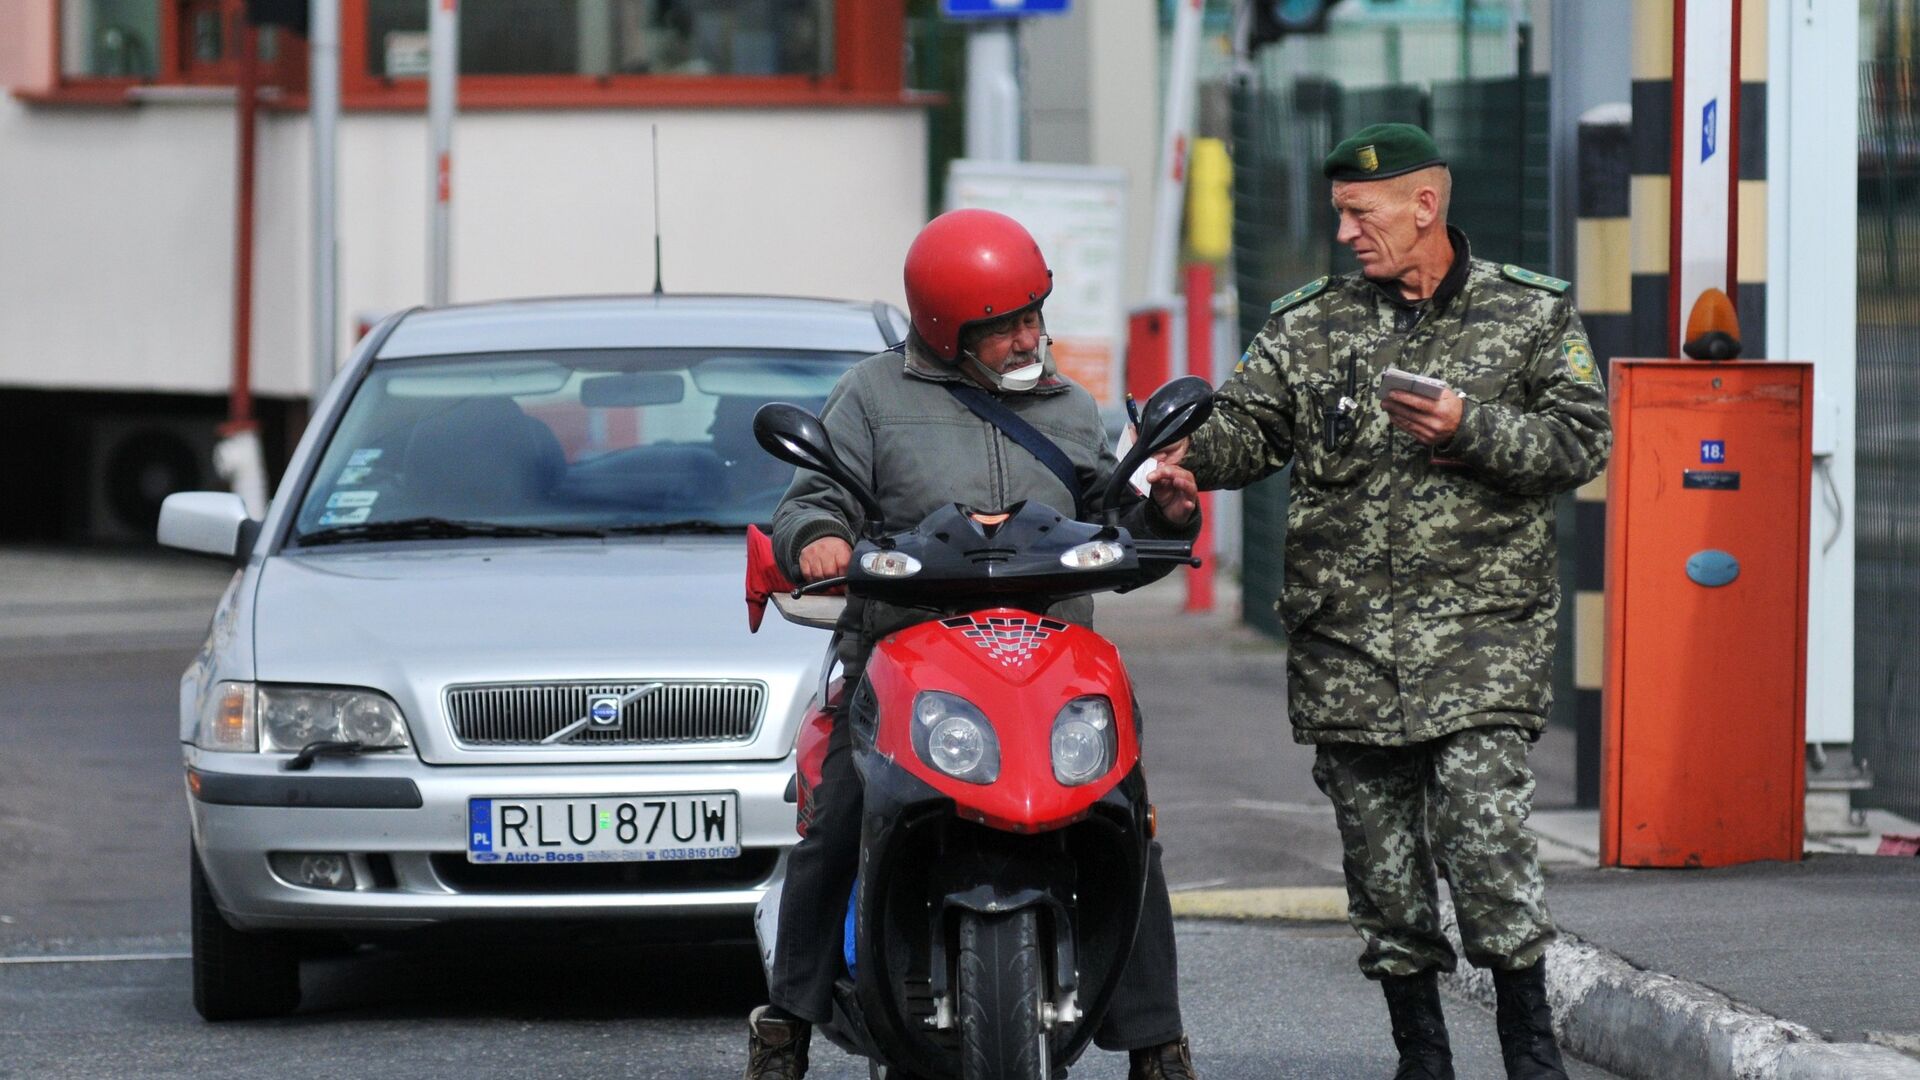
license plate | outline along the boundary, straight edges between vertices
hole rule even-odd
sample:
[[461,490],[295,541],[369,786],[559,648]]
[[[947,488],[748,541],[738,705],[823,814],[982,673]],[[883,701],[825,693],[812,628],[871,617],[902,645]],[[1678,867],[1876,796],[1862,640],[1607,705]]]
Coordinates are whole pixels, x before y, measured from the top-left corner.
[[554,798],[470,798],[468,857],[472,863],[510,864],[696,860],[734,858],[740,855],[738,796],[733,791],[649,796],[617,796]]

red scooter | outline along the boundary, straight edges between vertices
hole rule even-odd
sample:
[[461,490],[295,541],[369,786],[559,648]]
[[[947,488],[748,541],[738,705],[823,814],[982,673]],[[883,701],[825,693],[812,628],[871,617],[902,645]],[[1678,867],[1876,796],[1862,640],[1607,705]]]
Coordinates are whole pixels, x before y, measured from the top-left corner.
[[[799,740],[798,821],[804,835],[831,725],[827,705],[844,708],[865,793],[859,879],[849,903],[846,976],[837,983],[835,1017],[820,1030],[840,1047],[869,1059],[871,1076],[888,1080],[1049,1080],[1082,1054],[1104,1014],[1129,956],[1142,910],[1153,816],[1140,763],[1138,704],[1118,651],[1096,632],[1043,615],[1059,599],[1144,585],[1173,564],[1197,565],[1188,542],[1134,539],[1109,509],[1104,524],[1082,522],[1029,501],[992,512],[944,505],[910,531],[884,535],[876,528],[855,546],[846,576],[792,590],[772,567],[771,545],[758,536],[750,546],[749,587],[795,622],[831,628],[839,601],[818,595],[843,584],[848,595],[939,610],[943,616],[887,637],[874,648],[861,681],[841,703],[838,684],[824,686]],[[753,426],[761,444],[778,458],[831,477],[859,500],[870,523],[883,521],[874,495],[840,463],[819,420],[794,405],[762,407]],[[1192,432],[1213,408],[1206,381],[1187,377],[1162,388],[1145,405],[1137,443],[1120,463],[1100,505],[1113,508],[1125,482],[1151,453]],[[771,963],[785,865],[755,916],[763,957]]]

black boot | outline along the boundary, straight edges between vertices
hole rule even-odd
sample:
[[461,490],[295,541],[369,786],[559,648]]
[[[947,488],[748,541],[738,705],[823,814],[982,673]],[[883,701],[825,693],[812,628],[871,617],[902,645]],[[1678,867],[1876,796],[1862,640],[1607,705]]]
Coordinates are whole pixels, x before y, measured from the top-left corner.
[[1494,970],[1493,975],[1496,991],[1496,1022],[1508,1080],[1568,1080],[1555,1040],[1545,983],[1546,965],[1543,959],[1531,967],[1513,972]]
[[768,1006],[760,1006],[753,1011],[749,1019],[750,1038],[749,1059],[744,1080],[800,1080],[807,1071],[811,1026],[804,1021],[775,1019],[767,1016]]
[[1430,971],[1412,976],[1386,976],[1380,980],[1388,1005],[1394,1043],[1400,1054],[1400,1063],[1393,1080],[1455,1080],[1450,1047],[1439,995],[1437,972]]
[[1197,1080],[1187,1040],[1184,1036],[1179,1039],[1153,1047],[1130,1050],[1129,1080]]

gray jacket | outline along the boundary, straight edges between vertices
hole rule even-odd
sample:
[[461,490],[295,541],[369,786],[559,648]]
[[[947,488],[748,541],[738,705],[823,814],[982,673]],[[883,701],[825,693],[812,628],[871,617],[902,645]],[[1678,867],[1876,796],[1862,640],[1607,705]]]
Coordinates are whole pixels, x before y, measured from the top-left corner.
[[[840,460],[871,487],[886,516],[885,531],[909,530],[942,503],[960,503],[982,510],[998,510],[1027,499],[1072,515],[1074,498],[1052,471],[1003,433],[970,411],[941,384],[970,380],[937,359],[914,338],[905,353],[884,352],[865,359],[840,378],[820,416]],[[1087,391],[1056,373],[1050,358],[1038,387],[1028,392],[998,395],[1001,402],[1057,444],[1074,465],[1091,512],[1117,464],[1108,444],[1096,403]],[[863,510],[848,491],[822,475],[801,470],[773,516],[773,546],[783,570],[798,581],[798,554],[812,542],[834,535],[852,542],[865,526]],[[863,663],[871,643],[888,633],[935,617],[938,612],[851,600],[840,623],[842,656],[852,673]],[[1153,502],[1125,492],[1121,524],[1139,536],[1187,539],[1198,533],[1198,514],[1183,527],[1170,525]],[[1086,625],[1092,621],[1092,598],[1082,597],[1053,605],[1052,616]]]

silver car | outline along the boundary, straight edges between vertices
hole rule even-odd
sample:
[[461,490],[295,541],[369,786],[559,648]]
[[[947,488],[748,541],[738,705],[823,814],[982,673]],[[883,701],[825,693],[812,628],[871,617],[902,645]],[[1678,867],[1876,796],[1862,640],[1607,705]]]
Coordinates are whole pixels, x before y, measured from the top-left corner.
[[408,312],[371,332],[319,405],[263,522],[250,521],[237,495],[207,492],[170,496],[159,523],[163,544],[233,559],[239,567],[181,684],[181,736],[191,822],[194,1003],[209,1020],[283,1013],[298,1005],[300,952],[318,930],[353,936],[463,921],[748,917],[795,836],[793,744],[823,658],[823,637],[775,619],[750,638],[743,605],[744,527],[768,520],[793,471],[757,447],[749,425],[758,406],[776,399],[818,408],[842,371],[905,334],[905,317],[888,305],[774,298],[686,296],[519,301]]

